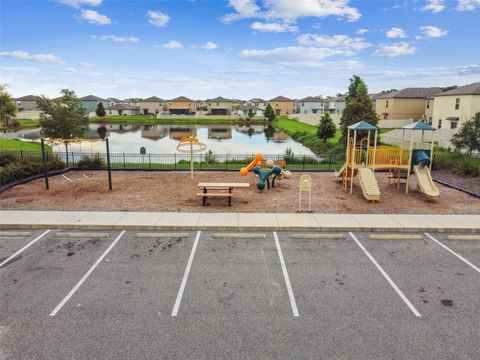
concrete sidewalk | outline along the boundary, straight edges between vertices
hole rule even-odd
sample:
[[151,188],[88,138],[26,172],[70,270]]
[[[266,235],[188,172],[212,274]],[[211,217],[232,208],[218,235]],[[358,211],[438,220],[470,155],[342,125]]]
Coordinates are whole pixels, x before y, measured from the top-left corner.
[[410,231],[433,232],[455,232],[480,233],[480,215],[454,215],[370,214],[310,214],[288,213],[188,213],[146,212],[102,212],[70,211],[0,211],[0,228],[4,229],[13,228],[59,228],[82,229],[171,230],[264,230],[343,231],[388,231],[403,232]]

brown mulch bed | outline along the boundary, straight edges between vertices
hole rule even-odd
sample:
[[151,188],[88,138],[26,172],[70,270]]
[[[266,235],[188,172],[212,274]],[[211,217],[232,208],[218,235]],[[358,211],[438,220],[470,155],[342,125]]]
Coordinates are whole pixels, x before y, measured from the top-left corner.
[[[50,190],[45,192],[43,179],[17,186],[0,194],[0,206],[2,210],[80,210],[103,211],[172,211],[195,212],[295,212],[298,206],[299,180],[302,173],[294,173],[291,179],[278,181],[276,187],[262,192],[256,189],[256,179],[253,174],[243,178],[236,172],[195,172],[195,179],[191,180],[188,172],[130,172],[118,171],[112,172],[113,184],[113,191],[108,191],[107,173],[103,171],[71,171],[66,174],[72,183],[61,176],[50,177]],[[314,212],[323,213],[407,213],[418,214],[422,213],[457,214],[480,214],[480,199],[448,187],[437,184],[440,191],[440,197],[432,200],[417,191],[415,177],[411,177],[409,196],[404,194],[404,183],[399,192],[395,185],[389,184],[385,173],[376,173],[381,192],[381,203],[370,204],[364,199],[357,179],[352,195],[342,192],[341,183],[330,173],[309,173],[312,177],[312,207]],[[252,188],[236,191],[230,208],[226,199],[213,199],[208,201],[208,206],[201,207],[201,198],[196,196],[198,182],[249,182]]]
[[457,174],[451,172],[447,170],[437,170],[432,174],[433,178],[438,180],[443,181],[454,186],[474,193],[480,196],[480,177],[467,176],[465,175],[461,176]]

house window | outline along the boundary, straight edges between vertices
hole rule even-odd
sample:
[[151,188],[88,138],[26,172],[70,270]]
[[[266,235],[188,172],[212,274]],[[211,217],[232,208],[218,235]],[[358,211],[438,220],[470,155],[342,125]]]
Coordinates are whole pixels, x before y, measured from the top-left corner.
[[158,108],[157,110],[156,108],[155,113],[158,114],[159,112]]
[[219,102],[217,102],[217,106],[219,106]]
[[431,125],[432,125],[432,117],[429,117],[428,124]]
[[302,102],[301,104],[302,108],[304,106],[304,102]]
[[457,123],[456,121],[452,121],[450,124],[450,128],[452,129],[456,129],[457,127]]
[[386,108],[388,108],[388,100],[386,100]]
[[455,110],[458,110],[460,106],[460,98],[456,98],[455,106]]
[[427,100],[426,107],[428,110],[430,107],[430,100]]
[[439,119],[438,122],[438,129],[441,129],[442,125],[442,119]]

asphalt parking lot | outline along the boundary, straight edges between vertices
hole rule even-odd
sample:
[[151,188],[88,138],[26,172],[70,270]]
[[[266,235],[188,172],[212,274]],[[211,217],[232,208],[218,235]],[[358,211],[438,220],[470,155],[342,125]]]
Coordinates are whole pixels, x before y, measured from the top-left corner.
[[0,359],[328,359],[478,359],[480,355],[480,240],[449,240],[450,234],[413,234],[413,239],[374,238],[378,233],[357,232],[353,233],[247,232],[204,232],[84,231],[53,230],[20,230],[21,235],[2,231],[0,238]]

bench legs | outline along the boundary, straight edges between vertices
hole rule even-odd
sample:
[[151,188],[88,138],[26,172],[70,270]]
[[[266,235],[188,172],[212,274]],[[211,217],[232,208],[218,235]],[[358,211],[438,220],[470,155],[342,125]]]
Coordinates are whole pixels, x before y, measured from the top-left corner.
[[[202,206],[206,206],[206,201],[208,196],[203,196],[202,199]],[[228,198],[228,206],[231,206],[231,201],[232,197],[230,195]]]

